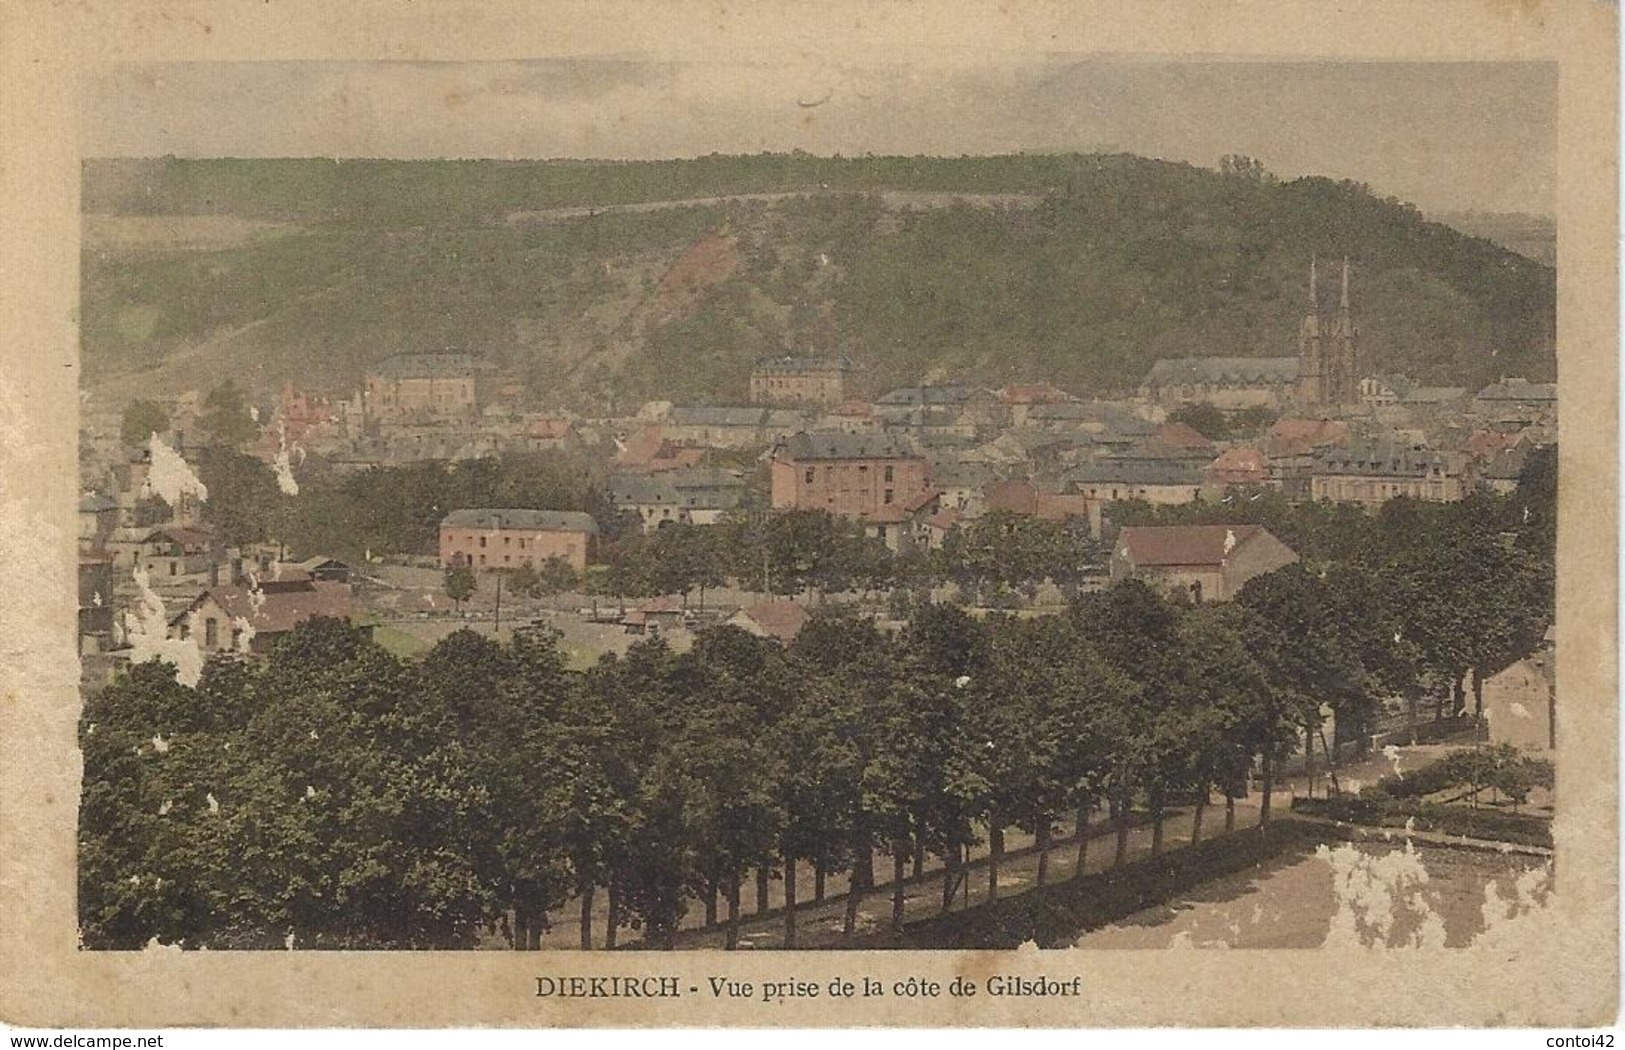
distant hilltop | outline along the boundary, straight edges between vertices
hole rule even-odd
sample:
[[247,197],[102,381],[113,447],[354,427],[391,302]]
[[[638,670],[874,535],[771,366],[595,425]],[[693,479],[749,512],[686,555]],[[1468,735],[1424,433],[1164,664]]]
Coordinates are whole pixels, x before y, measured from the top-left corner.
[[83,349],[87,384],[112,399],[208,388],[225,379],[270,391],[289,379],[346,393],[370,365],[396,352],[469,346],[551,402],[593,410],[656,399],[727,404],[744,400],[754,362],[795,352],[847,357],[877,391],[940,375],[989,386],[1042,379],[1085,394],[1132,390],[1158,358],[1291,356],[1296,350],[1305,259],[1351,258],[1364,368],[1447,385],[1478,386],[1506,375],[1554,378],[1555,271],[1540,261],[1539,223],[1462,221],[1473,237],[1359,184],[1311,177],[1279,182],[1260,169],[1227,164],[1224,171],[1121,155],[821,158],[799,153],[649,162],[92,159],[84,165]]

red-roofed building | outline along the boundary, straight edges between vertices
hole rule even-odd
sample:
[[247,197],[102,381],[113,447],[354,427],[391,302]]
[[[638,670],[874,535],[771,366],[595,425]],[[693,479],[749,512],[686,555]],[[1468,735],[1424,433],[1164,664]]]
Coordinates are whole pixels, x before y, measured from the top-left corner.
[[1176,526],[1124,527],[1120,532],[1109,566],[1113,581],[1134,577],[1195,602],[1230,600],[1251,579],[1298,561],[1298,555],[1261,526],[1251,525]]
[[570,420],[562,417],[543,416],[530,419],[525,425],[523,431],[525,442],[529,448],[540,450],[567,448],[579,443],[578,437]]
[[1239,486],[1268,484],[1271,477],[1269,460],[1257,448],[1237,446],[1224,450],[1207,469],[1214,484],[1222,486]]
[[1005,387],[998,392],[998,401],[1009,410],[1011,424],[1018,427],[1026,425],[1029,409],[1034,405],[1057,404],[1075,400],[1071,395],[1047,383],[1031,384],[1013,384]]
[[894,503],[880,506],[862,520],[866,534],[879,539],[893,552],[928,543],[927,523],[940,507],[941,491],[928,489]]
[[1270,427],[1267,435],[1265,451],[1271,458],[1307,454],[1317,449],[1342,443],[1348,439],[1348,425],[1345,421],[1334,420],[1299,418],[1282,418]]
[[1085,518],[1089,523],[1091,534],[1098,537],[1101,525],[1101,507],[1105,501],[1077,493],[1060,493],[1041,488],[1028,481],[1016,480],[989,482],[984,489],[984,507],[989,513],[999,511],[1033,517],[1047,521],[1061,521],[1075,517]]
[[1181,422],[1164,422],[1157,427],[1152,439],[1169,448],[1208,451],[1215,447],[1214,442],[1189,425]]
[[1488,430],[1478,430],[1471,434],[1464,443],[1463,450],[1475,459],[1487,459],[1516,446],[1521,439],[1521,433],[1514,431]]
[[350,585],[311,579],[307,572],[284,569],[281,579],[262,579],[257,587],[247,582],[208,588],[170,623],[170,637],[193,641],[206,654],[231,651],[263,654],[280,638],[300,624],[317,616],[349,620],[354,616],[353,594]]
[[672,594],[651,598],[628,610],[619,621],[628,634],[644,634],[651,631],[668,630],[683,625],[684,601],[681,595]]
[[925,539],[928,549],[940,549],[944,544],[948,535],[957,527],[961,517],[960,512],[952,508],[948,508],[937,511],[925,521]]
[[727,621],[727,625],[740,628],[757,637],[770,637],[787,644],[795,638],[808,620],[808,612],[801,606],[789,601],[770,601],[743,608]]
[[706,449],[682,446],[665,438],[663,426],[650,424],[623,439],[617,441],[618,448],[613,461],[618,469],[630,472],[653,473],[669,470],[697,467],[705,461]]

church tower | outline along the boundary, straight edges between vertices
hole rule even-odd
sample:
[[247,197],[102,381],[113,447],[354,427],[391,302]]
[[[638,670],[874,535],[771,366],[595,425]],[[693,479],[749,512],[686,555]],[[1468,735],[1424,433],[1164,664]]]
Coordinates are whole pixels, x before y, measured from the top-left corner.
[[1323,329],[1317,279],[1318,260],[1312,257],[1309,278],[1309,309],[1300,326],[1298,354],[1297,399],[1300,405],[1307,407],[1323,403],[1325,387],[1325,333]]
[[1352,317],[1350,302],[1350,268],[1346,254],[1342,264],[1340,301],[1337,315],[1333,323],[1328,347],[1327,402],[1332,405],[1355,405],[1358,401],[1359,380],[1356,341],[1357,330]]
[[1323,410],[1351,406],[1357,403],[1359,378],[1356,345],[1357,330],[1352,319],[1349,286],[1350,269],[1346,256],[1343,261],[1339,304],[1336,315],[1326,318],[1320,299],[1318,283],[1318,259],[1312,259],[1309,286],[1310,309],[1299,328],[1297,399],[1301,408]]

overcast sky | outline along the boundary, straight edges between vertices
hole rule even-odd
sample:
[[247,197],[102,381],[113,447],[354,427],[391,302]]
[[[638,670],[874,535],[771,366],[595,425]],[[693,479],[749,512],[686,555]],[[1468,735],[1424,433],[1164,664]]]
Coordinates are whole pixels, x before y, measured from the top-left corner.
[[984,154],[1023,151],[1120,151],[1214,166],[1223,153],[1249,153],[1282,177],[1313,173],[1358,180],[1433,212],[1465,209],[1554,213],[1557,67],[1543,63],[1247,62],[1065,56],[895,64],[668,62],[628,55],[524,62],[412,63],[264,62],[129,64],[91,82],[82,142],[86,156],[590,157],[639,159],[799,149],[814,153]]

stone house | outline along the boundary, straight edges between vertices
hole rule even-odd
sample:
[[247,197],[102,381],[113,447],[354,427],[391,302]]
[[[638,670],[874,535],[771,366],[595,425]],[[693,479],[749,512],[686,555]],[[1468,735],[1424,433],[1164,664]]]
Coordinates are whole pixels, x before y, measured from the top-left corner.
[[799,433],[776,445],[770,459],[770,502],[773,509],[822,510],[841,516],[872,520],[883,514],[891,517],[890,506],[907,503],[930,489],[927,460],[909,443],[897,437],[820,431]]
[[1115,581],[1134,577],[1166,591],[1196,601],[1230,601],[1249,580],[1298,561],[1296,553],[1259,525],[1203,525],[1125,527],[1120,530],[1110,561],[1110,576]]
[[491,371],[491,365],[472,355],[460,353],[402,353],[386,358],[370,368],[364,376],[362,394],[365,415],[370,422],[396,423],[475,418],[480,412],[481,378]]
[[319,616],[353,621],[355,614],[352,589],[348,584],[317,580],[298,570],[286,569],[277,579],[266,578],[253,583],[241,582],[207,588],[185,610],[170,620],[170,637],[193,641],[205,655],[221,652],[262,654],[298,625]]
[[439,530],[439,561],[442,567],[466,566],[481,570],[516,569],[525,564],[537,569],[556,556],[580,575],[585,572],[591,543],[598,533],[597,523],[584,512],[512,508],[472,508],[453,511],[442,520]]
[[846,400],[852,365],[846,358],[787,357],[759,362],[750,376],[750,400],[757,404],[777,404],[835,406]]
[[1376,506],[1400,495],[1431,502],[1451,502],[1463,499],[1469,486],[1464,453],[1437,451],[1406,443],[1379,440],[1355,442],[1346,447],[1324,450],[1316,456],[1310,479],[1310,495],[1312,499]]

